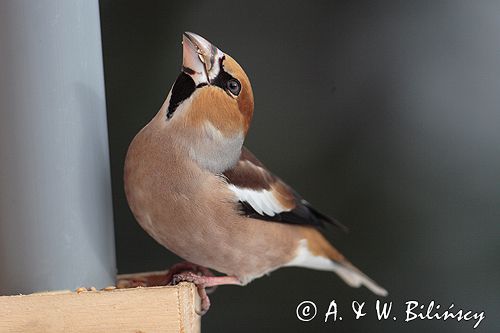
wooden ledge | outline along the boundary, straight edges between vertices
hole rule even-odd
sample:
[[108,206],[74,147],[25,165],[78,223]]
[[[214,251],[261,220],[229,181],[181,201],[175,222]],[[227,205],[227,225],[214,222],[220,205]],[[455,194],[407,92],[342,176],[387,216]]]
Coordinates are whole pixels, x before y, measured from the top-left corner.
[[104,332],[109,333],[120,332],[141,333],[170,332],[195,333],[200,331],[200,317],[196,312],[200,305],[200,301],[195,285],[188,283],[182,283],[176,286],[138,288],[72,292],[68,291],[39,293],[29,295],[7,296],[0,296],[0,332],[5,333],[35,332],[40,333],[49,332],[53,333],[66,332],[78,333],[82,332]]

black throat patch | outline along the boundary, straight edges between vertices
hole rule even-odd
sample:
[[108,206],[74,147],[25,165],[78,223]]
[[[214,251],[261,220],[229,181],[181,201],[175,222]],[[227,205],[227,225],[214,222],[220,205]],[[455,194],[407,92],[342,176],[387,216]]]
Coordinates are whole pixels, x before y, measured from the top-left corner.
[[191,94],[195,91],[196,87],[195,83],[191,76],[182,71],[175,82],[172,91],[167,112],[167,118],[170,119],[173,115],[180,103],[191,96]]

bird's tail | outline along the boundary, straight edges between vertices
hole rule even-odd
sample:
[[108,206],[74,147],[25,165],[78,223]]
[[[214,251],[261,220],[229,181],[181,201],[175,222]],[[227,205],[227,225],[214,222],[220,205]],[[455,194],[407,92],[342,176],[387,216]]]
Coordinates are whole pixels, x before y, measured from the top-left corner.
[[387,290],[383,288],[370,278],[346,260],[344,263],[340,263],[333,261],[332,262],[333,265],[331,269],[333,271],[349,285],[352,287],[359,287],[363,285],[377,295],[382,296],[387,296],[388,294]]
[[359,287],[363,285],[377,295],[382,296],[387,296],[388,292],[353,265],[337,250],[315,229],[306,227],[303,231],[304,239],[301,240],[295,257],[287,266],[296,266],[329,271],[334,272],[351,287]]

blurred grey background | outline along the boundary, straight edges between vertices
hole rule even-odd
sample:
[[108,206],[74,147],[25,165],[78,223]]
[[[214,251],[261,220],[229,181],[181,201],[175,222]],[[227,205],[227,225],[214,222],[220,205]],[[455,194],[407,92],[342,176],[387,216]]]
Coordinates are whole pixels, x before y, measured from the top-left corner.
[[[455,302],[455,308],[487,312],[477,331],[500,332],[500,226],[500,2],[490,1],[358,1],[277,2],[263,1],[234,2],[224,1],[101,1],[101,12],[113,186],[118,269],[121,273],[164,269],[179,259],[154,242],[134,221],[123,194],[122,171],[125,153],[132,138],[157,112],[181,68],[181,35],[184,30],[197,32],[234,57],[245,69],[252,82],[256,101],[255,118],[246,144],[266,164],[325,213],[334,216],[351,228],[347,236],[329,228],[329,238],[360,268],[389,290],[397,321],[377,322],[373,309],[376,298],[365,289],[350,289],[332,273],[286,268],[243,287],[221,287],[212,297],[212,309],[203,319],[203,332],[424,332],[471,332],[474,322],[415,321],[404,323],[404,301],[417,300],[426,303],[433,299],[444,308]],[[320,314],[311,322],[300,322],[295,315],[295,307],[305,299],[316,301]],[[324,314],[331,299],[336,299],[344,321],[323,323]],[[355,322],[349,305],[352,300],[367,301],[368,316]]]

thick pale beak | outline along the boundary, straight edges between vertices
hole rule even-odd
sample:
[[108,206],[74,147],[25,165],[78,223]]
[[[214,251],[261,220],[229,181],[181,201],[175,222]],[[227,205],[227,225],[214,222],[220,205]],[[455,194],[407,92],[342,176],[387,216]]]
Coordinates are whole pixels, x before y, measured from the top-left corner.
[[196,34],[189,32],[185,32],[183,35],[183,71],[188,74],[191,75],[197,84],[202,83],[209,83],[211,79],[216,77],[220,70],[219,61],[224,55],[219,49],[202,37]]

